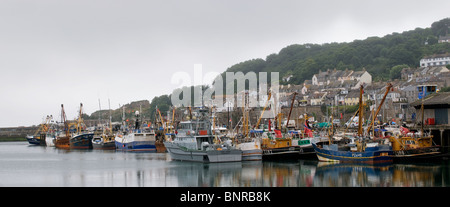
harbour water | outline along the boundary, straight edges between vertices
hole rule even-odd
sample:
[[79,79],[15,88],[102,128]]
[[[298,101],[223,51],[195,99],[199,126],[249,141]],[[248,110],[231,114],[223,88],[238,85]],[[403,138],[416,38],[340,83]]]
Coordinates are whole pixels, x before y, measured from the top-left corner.
[[316,161],[303,160],[295,161],[270,161],[252,161],[229,163],[213,163],[209,164],[175,161],[171,161],[169,153],[138,153],[122,152],[111,150],[66,150],[40,146],[32,146],[25,142],[0,142],[0,187],[42,186],[71,187],[200,187],[341,187],[450,187],[450,160],[433,163],[395,164],[374,167],[365,165],[335,164],[327,164]]

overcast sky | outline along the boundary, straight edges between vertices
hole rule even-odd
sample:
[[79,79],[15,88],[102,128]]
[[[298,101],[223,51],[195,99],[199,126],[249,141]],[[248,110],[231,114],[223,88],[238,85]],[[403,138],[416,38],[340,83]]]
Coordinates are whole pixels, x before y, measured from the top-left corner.
[[352,0],[319,0],[309,1],[275,0],[269,1],[259,0],[83,0],[0,0],[0,127],[28,126],[42,122],[44,116],[50,114],[59,118],[60,104],[64,104],[69,119],[75,119],[81,101],[84,105],[85,113],[90,114],[99,109],[98,98],[103,109],[108,109],[108,97],[111,102],[111,109],[117,109],[119,105],[145,99],[150,100],[156,96],[170,93],[179,86],[170,82],[173,72],[184,71],[193,74],[194,64],[202,64],[204,73],[213,71],[222,72],[234,64],[255,58],[263,58],[272,53],[278,53],[282,48],[292,44],[343,42],[350,42],[356,39],[364,39],[370,36],[382,36],[396,32],[428,27],[434,22],[449,17],[450,0],[413,1],[383,0],[370,1]]

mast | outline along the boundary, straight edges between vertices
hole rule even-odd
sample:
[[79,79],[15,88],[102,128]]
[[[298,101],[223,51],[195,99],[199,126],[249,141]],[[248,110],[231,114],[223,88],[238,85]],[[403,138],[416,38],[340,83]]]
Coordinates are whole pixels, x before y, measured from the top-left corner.
[[422,97],[421,102],[421,117],[422,121],[421,128],[421,135],[419,136],[423,137],[424,135],[424,100],[423,102],[424,97]]
[[174,129],[174,120],[175,110],[175,106],[173,106],[173,107],[172,111],[173,109],[172,114],[172,119],[170,133],[172,133]]
[[362,123],[363,113],[363,102],[362,98],[363,92],[363,86],[361,83],[360,87],[359,102],[359,111],[358,128],[358,136],[362,136],[363,132],[362,129],[362,125],[363,121]]
[[[266,102],[262,112],[259,119],[258,119],[257,123],[255,127],[259,127],[259,125],[265,111],[271,97],[271,92],[269,91],[267,102]],[[270,132],[270,129],[269,130]]]
[[110,105],[110,99],[108,99],[109,113],[109,122],[110,134],[112,134],[112,117]]
[[69,127],[66,119],[66,115],[64,109],[63,104],[61,104],[61,122],[65,123],[64,124],[64,130],[67,138],[68,137],[70,136],[69,133]]
[[101,118],[102,120],[101,113],[101,108],[100,99],[98,99],[99,105],[99,118],[98,116],[99,120],[99,124],[101,124]]
[[[381,101],[379,106],[378,107],[376,112],[375,112],[374,116],[375,118],[378,114],[388,94],[392,87],[393,87],[391,83],[388,83],[385,93],[382,100]],[[369,134],[370,131],[372,127],[372,124],[371,124],[369,125],[368,126],[367,133]],[[374,117],[373,120],[375,119]]]
[[82,125],[83,121],[82,116],[82,109],[83,105],[84,104],[80,103],[79,118],[78,116],[77,125],[77,133],[80,133],[82,129]]
[[126,131],[125,115],[125,105],[122,105],[122,131]]
[[287,120],[286,127],[286,132],[287,130],[287,129],[289,122],[293,106],[295,98],[295,97],[297,94],[297,92],[295,92],[294,91],[293,96],[291,103],[290,109]]
[[[160,111],[157,107],[156,105],[156,109],[159,115],[161,122],[162,127],[163,125],[163,132],[165,136],[166,133],[166,127]],[[191,119],[192,121],[192,116]]]

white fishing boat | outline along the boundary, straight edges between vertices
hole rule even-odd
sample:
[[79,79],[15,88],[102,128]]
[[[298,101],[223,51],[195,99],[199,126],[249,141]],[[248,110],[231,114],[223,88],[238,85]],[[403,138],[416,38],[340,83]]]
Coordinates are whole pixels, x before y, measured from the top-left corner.
[[156,152],[156,148],[155,144],[156,140],[156,135],[154,130],[144,130],[141,128],[139,112],[140,111],[136,111],[136,116],[135,129],[125,130],[121,133],[118,133],[115,138],[115,146],[117,150],[128,151],[151,152]]
[[261,144],[260,139],[256,138],[252,138],[250,141],[246,141],[242,143],[236,144],[236,148],[242,150],[242,161],[258,161],[262,160],[262,156],[263,152],[261,148]]
[[215,143],[214,140],[211,129],[211,123],[209,120],[207,109],[199,109],[197,115],[196,120],[183,121],[179,123],[176,137],[172,140],[166,140],[164,144],[170,155],[172,160],[177,160],[209,163],[222,162],[234,162],[242,160],[242,151],[233,147],[230,139],[222,143]]

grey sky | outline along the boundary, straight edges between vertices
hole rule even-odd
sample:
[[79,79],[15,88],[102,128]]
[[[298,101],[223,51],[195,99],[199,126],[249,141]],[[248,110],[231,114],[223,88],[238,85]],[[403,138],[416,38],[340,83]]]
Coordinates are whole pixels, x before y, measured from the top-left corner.
[[291,44],[345,42],[414,29],[429,27],[431,23],[449,17],[450,1],[405,1],[379,0],[375,1],[323,0],[308,1],[222,0],[63,0],[0,0],[0,7],[0,112],[0,127],[15,126],[27,126],[40,123],[45,115],[59,116],[60,104],[64,104],[69,119],[75,118],[80,101],[84,104],[86,113],[90,114],[98,109],[98,98],[104,110],[110,97],[112,109],[133,101],[142,100],[169,93],[178,86],[170,83],[171,74],[178,71],[193,73],[194,64],[203,64],[204,73],[211,71],[222,72],[234,64],[254,58],[263,58]]

